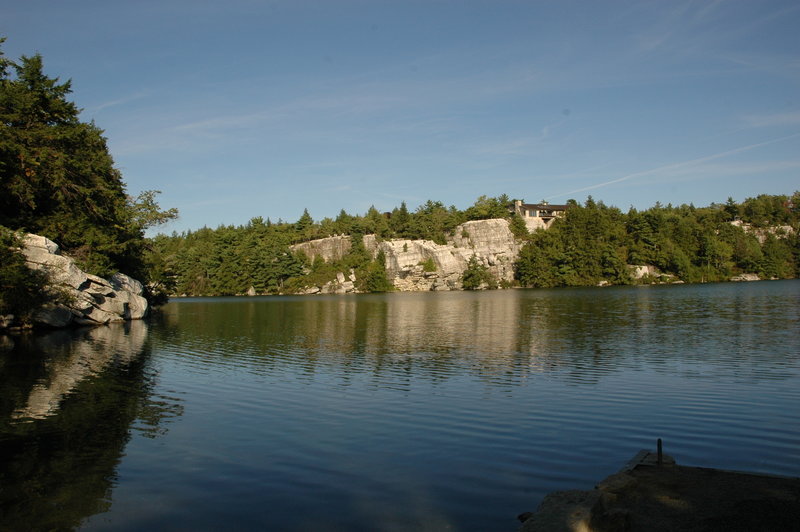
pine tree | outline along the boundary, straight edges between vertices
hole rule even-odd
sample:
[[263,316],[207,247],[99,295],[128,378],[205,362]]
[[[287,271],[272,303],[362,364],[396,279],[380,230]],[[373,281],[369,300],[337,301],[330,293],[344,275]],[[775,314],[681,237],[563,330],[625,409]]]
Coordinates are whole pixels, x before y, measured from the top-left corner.
[[61,82],[44,74],[42,57],[38,54],[30,57],[22,56],[17,63],[0,56],[0,225],[40,234],[58,242],[64,250],[74,256],[84,268],[93,273],[105,275],[119,269],[134,275],[144,276],[144,227],[175,217],[176,210],[160,212],[154,201],[155,192],[146,192],[135,201],[127,196],[120,172],[115,168],[102,131],[93,123],[80,122],[78,106],[66,99],[71,92],[71,81]]

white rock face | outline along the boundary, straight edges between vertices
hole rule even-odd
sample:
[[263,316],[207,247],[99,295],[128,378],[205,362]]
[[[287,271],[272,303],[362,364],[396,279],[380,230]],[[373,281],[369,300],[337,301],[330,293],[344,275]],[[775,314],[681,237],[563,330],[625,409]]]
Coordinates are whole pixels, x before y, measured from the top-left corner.
[[337,235],[331,237],[309,241],[294,245],[290,247],[294,252],[301,252],[305,254],[312,263],[316,257],[320,256],[326,261],[339,260],[345,256],[351,249],[351,241],[349,236],[345,235]]
[[633,279],[639,280],[645,277],[657,278],[662,282],[682,283],[682,281],[678,281],[675,275],[662,272],[662,271],[653,265],[645,264],[647,265],[627,265],[630,274]]
[[[474,254],[479,264],[486,266],[497,282],[513,280],[513,263],[517,258],[521,246],[510,231],[508,221],[503,219],[493,219],[466,222],[455,229],[454,234],[445,245],[425,240],[394,240],[380,241],[373,235],[365,235],[363,239],[365,247],[375,258],[380,251],[384,253],[387,276],[398,291],[458,290],[462,288],[461,279],[470,259]],[[350,248],[349,237],[336,236],[293,246],[294,250],[303,250],[310,258],[319,256],[327,261],[337,260],[343,257]],[[320,287],[309,287],[303,293],[349,293],[355,290],[353,272],[348,276],[341,272],[335,281]]]
[[737,282],[759,281],[760,279],[758,275],[754,273],[744,273],[731,277],[730,281]]
[[642,278],[646,276],[657,276],[661,275],[661,271],[657,267],[653,265],[628,265],[629,272],[632,278],[637,280]]
[[[513,280],[513,263],[517,258],[521,247],[509,229],[508,221],[503,219],[468,221],[458,226],[445,246],[424,240],[395,240],[379,242],[371,235],[364,237],[365,247],[375,255],[382,250],[386,258],[387,277],[399,291],[462,290],[462,277],[470,259],[474,255],[479,264],[486,267],[497,282]],[[432,263],[435,267],[435,271],[424,271]]]
[[30,268],[45,271],[48,275],[53,289],[64,292],[69,302],[63,304],[47,304],[34,317],[35,321],[53,327],[63,327],[71,323],[84,324],[98,324],[144,318],[148,310],[148,302],[143,296],[143,287],[140,282],[124,274],[118,273],[108,280],[86,273],[79,269],[71,258],[61,255],[57,244],[42,236],[29,234],[23,238],[22,251]]
[[545,219],[538,217],[525,217],[524,221],[529,232],[533,232],[539,229],[548,229],[552,224],[555,218],[550,218],[548,223]]

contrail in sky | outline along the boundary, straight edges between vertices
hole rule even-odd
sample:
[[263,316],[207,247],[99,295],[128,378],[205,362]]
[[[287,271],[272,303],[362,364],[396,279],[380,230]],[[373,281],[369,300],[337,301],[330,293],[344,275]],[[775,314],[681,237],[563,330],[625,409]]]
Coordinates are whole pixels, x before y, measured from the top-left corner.
[[550,196],[548,199],[556,198],[603,187],[624,181],[660,172],[698,164],[754,149],[800,136],[800,132],[767,141],[741,147],[696,159],[671,164],[644,171],[631,174],[609,181]]

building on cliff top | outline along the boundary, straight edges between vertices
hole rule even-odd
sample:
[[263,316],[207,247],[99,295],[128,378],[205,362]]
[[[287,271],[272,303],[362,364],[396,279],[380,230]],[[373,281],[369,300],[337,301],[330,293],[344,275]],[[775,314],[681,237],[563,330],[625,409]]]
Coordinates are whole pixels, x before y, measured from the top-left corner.
[[554,219],[563,215],[567,209],[569,205],[552,205],[545,201],[535,204],[527,204],[522,202],[522,200],[514,200],[514,202],[508,206],[510,212],[522,217],[529,229],[530,230],[541,228],[547,229],[552,223]]

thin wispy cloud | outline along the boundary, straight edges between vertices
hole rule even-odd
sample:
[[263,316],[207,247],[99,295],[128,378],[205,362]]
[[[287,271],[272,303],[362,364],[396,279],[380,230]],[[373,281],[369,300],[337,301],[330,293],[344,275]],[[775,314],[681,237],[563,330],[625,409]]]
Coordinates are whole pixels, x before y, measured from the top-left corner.
[[749,126],[754,127],[790,126],[800,125],[800,111],[796,111],[792,112],[767,114],[757,114],[745,116],[744,120]]
[[703,163],[737,154],[745,152],[769,145],[800,137],[800,132],[794,134],[763,142],[740,147],[734,149],[695,159],[674,163],[627,175],[619,178],[557,194],[549,197],[548,199],[562,197],[578,193],[601,188],[638,178],[699,165]]
[[674,175],[682,174],[695,176],[699,175],[721,177],[727,176],[746,175],[757,177],[773,172],[780,172],[788,170],[800,169],[800,158],[797,160],[788,160],[756,162],[716,163],[707,164],[701,163],[695,166],[688,167],[674,171]]
[[285,114],[270,112],[257,112],[253,113],[234,114],[225,116],[219,116],[212,118],[190,122],[174,126],[171,130],[182,133],[200,133],[207,134],[216,131],[245,128],[274,119],[286,116]]
[[113,107],[124,105],[134,101],[142,99],[150,95],[149,91],[140,91],[133,94],[120,98],[102,103],[84,110],[93,115],[103,110]]

